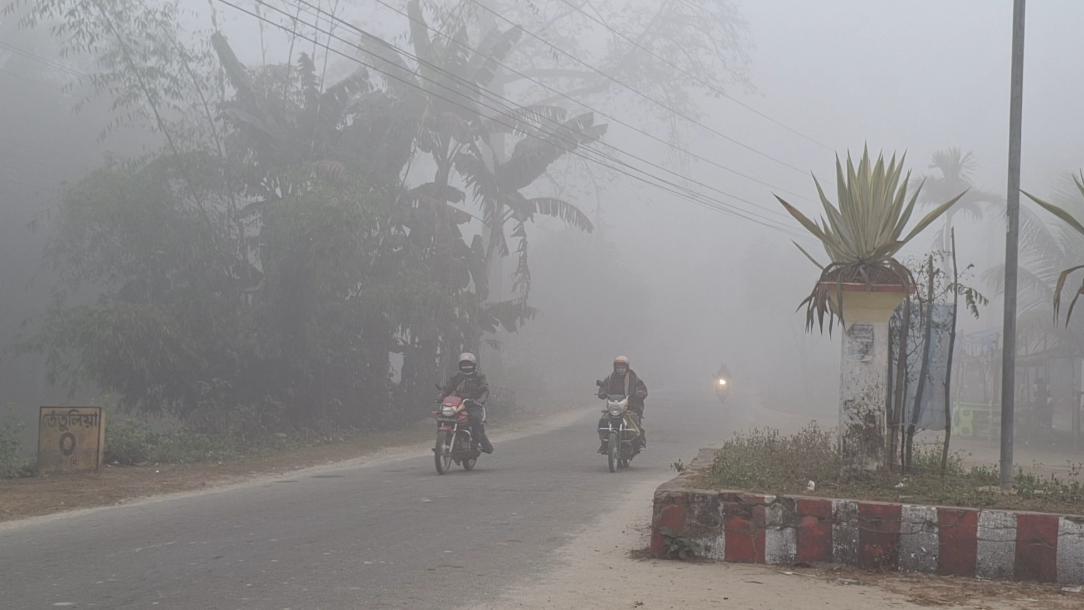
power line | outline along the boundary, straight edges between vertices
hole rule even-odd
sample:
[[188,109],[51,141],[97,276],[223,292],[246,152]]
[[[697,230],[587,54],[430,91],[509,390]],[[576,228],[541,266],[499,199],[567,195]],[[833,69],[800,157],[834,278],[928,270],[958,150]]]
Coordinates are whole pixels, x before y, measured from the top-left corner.
[[674,69],[686,76],[695,80],[702,85],[717,94],[730,100],[734,103],[775,124],[829,151],[834,152],[832,148],[815,139],[796,130],[766,114],[744,103],[704,80],[671,62],[642,45],[626,35],[586,12],[568,0],[560,0],[560,1],[631,44],[654,57],[669,67]]
[[0,136],[0,142],[3,142],[18,148],[36,151],[47,155],[64,156],[74,160],[80,157],[70,152],[54,148],[49,149],[24,143],[19,142]]
[[[807,235],[796,234],[791,227],[784,225],[779,226],[767,224],[767,222],[778,222],[758,216],[752,218],[741,213],[743,211],[730,204],[716,200],[633,167],[617,159],[609,157],[615,162],[664,183],[674,186],[676,191],[621,170],[610,168],[620,173],[698,204],[751,221],[766,227],[782,231],[802,239],[809,239]],[[363,48],[287,13],[260,0],[255,1],[285,16],[296,24],[300,23],[328,36],[329,43],[323,45],[326,51],[335,53],[353,62],[371,69],[387,77],[424,92],[431,96],[472,112],[476,110],[426,90],[417,84],[394,75],[330,47],[331,38],[344,42],[360,51],[365,52]],[[303,35],[295,30],[274,22],[259,14],[240,7],[226,0],[218,0],[222,3],[304,40],[320,45],[318,41]],[[475,103],[463,93],[436,81],[422,78]],[[595,159],[573,150],[566,150],[569,154],[609,167]],[[511,129],[515,127],[491,117],[494,122]],[[607,156],[586,146],[581,148],[603,157]],[[483,104],[479,105],[504,114],[503,110]],[[460,78],[444,70],[437,68],[442,73],[455,78]],[[545,143],[546,141],[533,134],[526,135]],[[540,128],[543,133],[556,137],[561,135],[546,132]],[[696,197],[680,193],[681,189],[691,193]],[[371,37],[387,45],[393,46],[375,37]]]
[[56,191],[55,187],[32,184],[9,178],[0,178],[0,183],[10,183],[40,191]]
[[[420,25],[463,48],[489,60],[517,75],[596,114],[628,128],[677,151],[743,178],[813,203],[818,203],[812,199],[748,175],[709,159],[648,132],[632,124],[578,100],[478,50],[436,28],[381,0],[374,1]],[[346,26],[372,38],[377,38],[319,7],[315,7],[305,0],[297,0],[302,4],[313,8],[338,20]],[[685,179],[689,178],[676,172],[659,167],[664,170]],[[736,199],[742,199],[723,191],[711,189]],[[617,150],[615,146],[605,142],[598,142],[604,146]],[[746,201],[752,205],[773,212],[777,211]],[[403,52],[399,47],[392,47]]]
[[[369,33],[358,27],[343,20],[337,16],[311,4],[304,0],[298,0],[298,2],[316,10],[341,23],[347,27],[354,30],[365,37],[384,45],[407,57],[415,60],[436,70],[444,73],[474,89],[483,95],[500,100],[507,104],[510,109],[525,110],[523,106],[498,94],[485,90],[466,80],[442,69],[434,64],[416,56],[397,46],[387,42]],[[628,152],[608,143],[600,141],[598,143],[617,152],[628,156],[650,166],[668,173],[687,181],[735,200],[743,202],[761,210],[789,219],[789,215],[771,208],[767,208],[756,203],[696,180],[658,164]],[[493,57],[480,52],[476,49],[449,37],[449,39],[454,41],[465,49],[476,53],[480,56],[490,60],[510,70],[515,70],[501,63]],[[598,111],[591,107],[568,96],[563,96],[591,111],[595,112],[605,117],[623,124],[627,124],[622,121],[604,113]],[[779,188],[767,183],[748,177],[750,179],[780,191],[788,193],[811,202],[813,201],[799,194]],[[536,115],[542,120],[550,122],[558,128],[564,127],[559,123],[541,112]],[[348,44],[353,44],[343,38],[333,36],[330,31],[325,32],[316,28],[320,32],[328,35]],[[620,161],[598,151],[592,151],[599,155],[619,163]],[[423,25],[443,36],[448,37],[444,33],[430,27],[422,21]],[[660,142],[673,146],[678,150],[687,151],[659,139]],[[712,162],[715,165],[732,172],[744,175]],[[655,137],[629,125],[634,129],[651,137]],[[417,22],[417,20],[404,13],[400,13]],[[390,7],[380,0],[375,1]],[[286,16],[296,21],[297,17]],[[305,11],[309,14],[316,16],[310,11]],[[316,27],[307,23],[301,22],[312,27]],[[274,7],[268,7],[274,10],[279,10]],[[548,88],[548,86],[537,83]],[[280,14],[284,13],[279,9]]]
[[64,72],[72,76],[81,77],[89,77],[86,74],[67,67],[29,51],[20,48],[0,41],[0,47],[38,62],[62,72]]
[[677,116],[714,134],[773,162],[804,175],[806,171],[758,150],[699,121],[655,99],[569,53],[507,18],[476,0],[469,1],[480,7],[505,22],[520,29],[529,35],[555,51],[571,59],[579,64]]
[[56,91],[63,92],[61,88],[55,86],[23,75],[0,66],[0,73],[4,73],[30,82]]
[[[55,178],[39,171],[8,165],[0,163],[0,168],[6,169],[35,177],[53,181]],[[20,158],[13,155],[5,155],[18,159]]]
[[[323,46],[328,52],[332,52],[358,64],[369,68],[392,79],[411,87],[421,90],[431,96],[444,101],[452,105],[474,112],[475,110],[447,98],[428,91],[416,84],[407,80],[380,69],[356,58],[331,48],[330,43]],[[274,26],[301,39],[319,45],[318,41],[303,35],[295,30],[270,20],[257,13],[253,12],[234,4],[228,0],[219,0],[219,2],[235,9],[259,20]],[[716,201],[700,195],[701,199],[706,199],[713,202],[716,209],[745,219],[770,228],[786,232],[792,231],[791,227],[769,225],[764,222],[743,215],[739,213],[723,209],[718,206],[734,207],[732,205]],[[615,170],[663,190],[669,190],[664,187],[620,170]],[[573,150],[567,150],[568,153],[592,162],[601,163],[597,160]],[[291,18],[291,16],[280,10],[261,1],[256,1]],[[514,126],[492,118],[491,120],[513,130]],[[525,134],[528,136],[548,144],[553,145],[533,134]],[[700,200],[692,199],[696,203],[703,205],[707,203]],[[364,51],[360,46],[347,42],[359,50]],[[310,27],[314,26],[305,22],[301,22]],[[665,181],[652,175],[656,180]],[[456,92],[445,85],[444,88]],[[636,170],[649,175],[641,170]],[[805,239],[809,236],[801,236]],[[458,94],[465,97],[465,94]],[[299,21],[295,19],[295,24]],[[492,107],[484,106],[491,109]]]
[[[691,200],[700,205],[705,205],[721,212],[726,213],[775,229],[783,231],[803,239],[808,239],[807,235],[794,233],[792,228],[776,221],[748,212],[728,203],[707,197],[697,192],[634,167],[625,162],[585,146],[581,150],[586,150],[632,170],[642,173],[658,181],[673,187],[672,189],[656,184],[624,171],[606,165],[597,160],[572,150],[566,151],[573,155],[602,165],[620,173],[646,183],[683,198]],[[260,4],[292,20],[295,25],[299,23],[312,28],[317,32],[328,35],[329,41],[333,38],[354,47],[360,51],[365,52],[362,47],[335,35],[331,32],[323,30],[312,24],[299,19],[274,6],[267,4],[261,0],[255,0]],[[393,45],[355,27],[351,26],[363,35],[428,65],[443,74],[462,81],[472,88],[478,90],[477,86],[441,68],[414,56]],[[422,87],[400,78],[393,76],[389,73],[330,48],[330,44],[324,44],[324,48],[330,52],[334,52],[350,60],[370,68],[380,73],[418,89],[425,91]],[[279,24],[268,21],[260,15],[240,8],[224,0],[219,0],[224,3],[261,20],[270,23],[307,41],[313,42],[317,45],[321,44],[312,39],[302,36],[297,32]],[[464,94],[443,84],[419,75],[419,78],[425,80],[463,97],[474,103],[475,101],[469,98]],[[474,112],[474,110],[441,96],[428,92],[427,93],[454,105]],[[480,106],[494,110],[502,114],[506,114],[505,110],[479,103]],[[561,134],[547,132],[539,126],[539,130],[548,135],[559,138]],[[525,110],[522,106],[506,100],[520,110]],[[496,122],[510,128],[513,126],[491,119]],[[769,225],[765,222],[775,222],[782,226]],[[578,143],[566,139],[567,143],[575,145]],[[746,216],[743,212],[752,214],[753,218]],[[532,134],[526,135],[542,140]],[[389,63],[387,59],[377,58]],[[698,183],[710,189],[712,187]],[[680,191],[684,191],[690,194],[684,194]],[[646,161],[649,165],[655,165]],[[756,206],[752,202],[746,202]]]

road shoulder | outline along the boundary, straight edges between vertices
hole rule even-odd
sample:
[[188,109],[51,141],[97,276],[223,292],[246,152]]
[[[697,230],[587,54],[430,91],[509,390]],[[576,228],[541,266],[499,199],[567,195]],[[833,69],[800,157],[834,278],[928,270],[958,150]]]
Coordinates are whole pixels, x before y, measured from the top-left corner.
[[703,562],[662,561],[642,558],[648,543],[652,496],[661,479],[637,482],[605,512],[606,516],[583,528],[554,557],[552,569],[544,573],[535,573],[513,585],[495,600],[473,606],[469,610],[542,610],[590,608],[594,610],[696,608],[756,608],[760,610],[793,610],[797,608],[830,608],[834,610],[866,610],[876,608],[920,609],[934,607],[949,607],[965,610],[1050,610],[1078,608],[1084,603],[1084,593],[1061,593],[1058,587],[909,575]]

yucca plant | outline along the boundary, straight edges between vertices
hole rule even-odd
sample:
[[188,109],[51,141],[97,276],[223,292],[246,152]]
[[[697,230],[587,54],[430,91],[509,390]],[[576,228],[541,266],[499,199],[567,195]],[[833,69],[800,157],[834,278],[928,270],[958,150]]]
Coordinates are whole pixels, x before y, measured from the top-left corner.
[[[1084,236],[1084,226],[1074,216],[1064,209],[1054,204],[1041,199],[1025,191],[1021,190],[1025,195],[1041,207],[1059,218],[1080,234]],[[1084,268],[1084,264],[1070,267],[1060,272],[1054,290],[1053,301],[1054,317],[1056,322],[1059,315],[1061,303],[1061,295],[1069,275],[1078,270]],[[1065,320],[1066,327],[1068,325],[1077,301],[1084,292],[1084,280],[1070,304]],[[1084,171],[1080,172],[1080,177],[1073,176],[1073,182],[1084,198]]]
[[[821,242],[831,262],[824,266],[799,245],[795,244],[822,271],[817,285],[799,307],[806,307],[808,329],[812,329],[815,321],[823,331],[825,314],[829,316],[829,332],[836,318],[843,318],[837,304],[842,302],[843,283],[864,282],[870,290],[874,284],[901,285],[905,291],[911,291],[914,281],[908,269],[896,260],[895,256],[901,248],[960,199],[964,193],[940,204],[923,218],[904,236],[904,231],[910,219],[922,187],[921,182],[908,199],[907,187],[910,173],[901,177],[905,155],[897,162],[894,154],[886,165],[881,154],[875,164],[871,163],[868,149],[864,149],[857,169],[848,152],[846,174],[837,155],[836,162],[838,208],[829,201],[815,175],[814,180],[826,216],[814,222],[782,198],[775,196],[789,213]],[[835,304],[829,297],[833,283],[836,291]]]

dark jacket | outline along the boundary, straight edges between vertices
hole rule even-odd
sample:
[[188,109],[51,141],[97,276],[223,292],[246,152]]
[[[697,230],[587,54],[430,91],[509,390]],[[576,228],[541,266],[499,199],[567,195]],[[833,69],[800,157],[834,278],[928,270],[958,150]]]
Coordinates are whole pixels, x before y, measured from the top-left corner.
[[[630,377],[627,386],[630,406],[636,406],[642,408],[644,404],[644,398],[636,396],[637,391],[642,391],[645,398],[647,393],[647,387],[634,371],[630,369],[625,375]],[[618,395],[626,396],[626,381],[625,376],[619,376],[615,373],[611,373],[604,381],[599,390],[599,394]]]
[[489,388],[487,380],[484,374],[477,372],[469,375],[458,371],[442,388],[442,398],[454,395],[466,400],[471,400],[484,405],[489,398]]

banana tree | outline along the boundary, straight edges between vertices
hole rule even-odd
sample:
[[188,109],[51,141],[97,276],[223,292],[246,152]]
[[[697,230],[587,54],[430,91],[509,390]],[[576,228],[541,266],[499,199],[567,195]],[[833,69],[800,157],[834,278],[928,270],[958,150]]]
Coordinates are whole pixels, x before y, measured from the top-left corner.
[[[469,44],[470,23],[460,12],[438,17],[439,27],[430,29],[419,1],[409,1],[411,53],[403,53],[375,37],[364,37],[360,46],[378,68],[387,72],[386,89],[419,109],[415,147],[435,167],[430,181],[408,190],[404,202],[412,211],[403,217],[404,233],[426,255],[433,277],[450,288],[454,305],[440,315],[441,323],[413,338],[409,350],[427,363],[412,362],[404,367],[431,369],[424,374],[433,374],[443,369],[443,359],[460,348],[477,349],[497,329],[514,330],[535,313],[527,303],[530,284],[527,226],[538,216],[553,216],[585,231],[593,229],[587,217],[571,203],[549,197],[531,197],[520,192],[534,184],[558,158],[601,137],[606,126],[595,125],[591,113],[568,118],[564,110],[556,107],[517,108],[488,92],[500,65],[523,36],[519,28],[485,30],[476,46]],[[513,255],[509,240],[515,240],[514,298],[495,301],[490,300],[490,277],[500,260]],[[520,136],[507,159],[498,144],[509,135]],[[466,224],[481,220],[482,236],[465,239]],[[472,203],[478,212],[463,208]],[[450,35],[431,34],[439,30]]]

